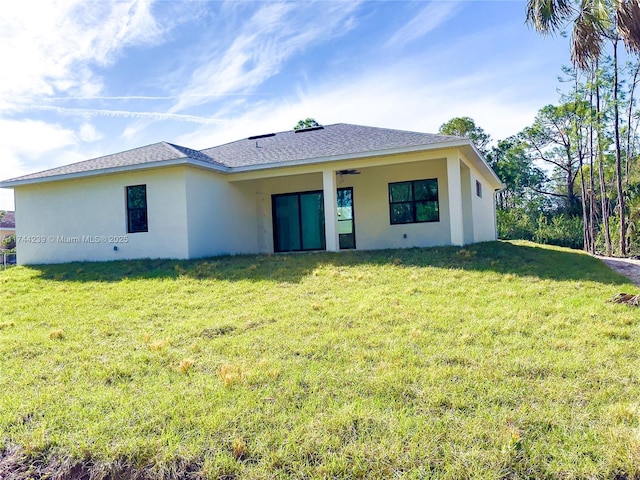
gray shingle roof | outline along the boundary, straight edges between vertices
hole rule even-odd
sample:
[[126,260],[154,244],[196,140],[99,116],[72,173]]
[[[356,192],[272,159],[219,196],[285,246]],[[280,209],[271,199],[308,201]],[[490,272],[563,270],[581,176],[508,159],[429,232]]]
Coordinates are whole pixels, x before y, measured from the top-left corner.
[[173,160],[195,161],[229,169],[254,166],[258,168],[290,162],[320,161],[341,156],[357,155],[365,155],[370,152],[381,152],[413,147],[443,145],[452,142],[458,142],[465,139],[458,137],[346,124],[341,123],[302,131],[288,131],[248,138],[219,146],[206,149],[200,151],[165,142],[158,143],[15,178],[0,183],[0,185],[10,187],[15,184],[71,175],[79,175],[90,172],[98,174],[102,171],[157,163],[161,164]]
[[238,167],[317,159],[321,158],[380,151],[458,141],[460,137],[448,136],[346,124],[333,124],[320,129],[311,129],[307,131],[286,131],[259,138],[253,137],[206,149],[201,151],[216,161],[230,167]]
[[113,168],[147,164],[170,160],[191,158],[197,160],[215,163],[210,157],[198,151],[165,142],[160,142],[154,144],[96,158],[59,167],[7,180],[7,182],[39,179],[57,176],[109,169]]

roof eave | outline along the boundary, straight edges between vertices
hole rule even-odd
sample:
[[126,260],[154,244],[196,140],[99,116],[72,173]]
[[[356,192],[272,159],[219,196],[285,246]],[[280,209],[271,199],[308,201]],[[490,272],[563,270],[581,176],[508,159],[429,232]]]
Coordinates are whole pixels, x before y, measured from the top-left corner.
[[106,168],[101,169],[42,177],[20,180],[8,180],[0,182],[0,188],[11,188],[28,185],[61,181],[120,173],[173,166],[186,165],[222,172],[228,172],[228,168],[220,165],[216,165],[186,157],[174,159],[131,165]]

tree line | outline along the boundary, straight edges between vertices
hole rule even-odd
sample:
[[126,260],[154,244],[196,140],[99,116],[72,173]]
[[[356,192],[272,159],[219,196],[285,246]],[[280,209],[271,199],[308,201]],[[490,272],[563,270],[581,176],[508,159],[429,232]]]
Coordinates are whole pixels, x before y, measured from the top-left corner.
[[640,0],[528,0],[526,22],[544,35],[571,30],[571,66],[563,68],[559,80],[564,87],[557,104],[542,107],[531,124],[519,133],[490,145],[490,137],[468,117],[454,118],[440,127],[441,133],[470,137],[505,184],[505,188],[497,196],[498,229],[500,238],[520,238],[584,249],[592,253],[621,256],[640,255],[640,176],[638,169],[640,142],[638,131],[640,111],[637,107],[638,85],[640,78]]

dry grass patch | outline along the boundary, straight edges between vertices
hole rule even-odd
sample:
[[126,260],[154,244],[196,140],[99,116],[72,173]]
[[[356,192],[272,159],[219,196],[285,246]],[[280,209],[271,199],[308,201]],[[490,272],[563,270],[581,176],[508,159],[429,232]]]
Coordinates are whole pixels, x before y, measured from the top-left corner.
[[64,331],[61,329],[57,329],[49,332],[49,338],[53,340],[62,339],[64,336]]
[[178,366],[178,370],[182,373],[186,374],[187,373],[191,370],[195,363],[194,359],[186,358],[182,360],[181,360]]

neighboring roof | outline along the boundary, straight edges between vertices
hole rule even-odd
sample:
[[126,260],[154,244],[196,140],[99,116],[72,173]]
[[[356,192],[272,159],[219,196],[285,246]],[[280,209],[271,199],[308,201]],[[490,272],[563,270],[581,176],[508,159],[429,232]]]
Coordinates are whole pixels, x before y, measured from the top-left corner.
[[461,147],[467,155],[471,155],[484,175],[491,177],[496,185],[502,184],[467,138],[347,124],[339,124],[260,135],[199,151],[166,142],[162,142],[134,149],[7,180],[0,183],[0,187],[11,187],[27,184],[90,175],[95,175],[132,169],[179,164],[190,164],[226,172],[271,168],[296,164],[309,164],[360,157],[451,147]]
[[358,154],[411,147],[431,145],[459,141],[461,137],[448,136],[346,124],[335,124],[319,128],[287,131],[248,138],[223,145],[202,150],[202,152],[230,168],[273,164]]
[[[15,229],[15,212],[13,211],[6,211],[4,215],[0,217],[0,229]],[[1,211],[0,211],[1,214],[3,212]]]

